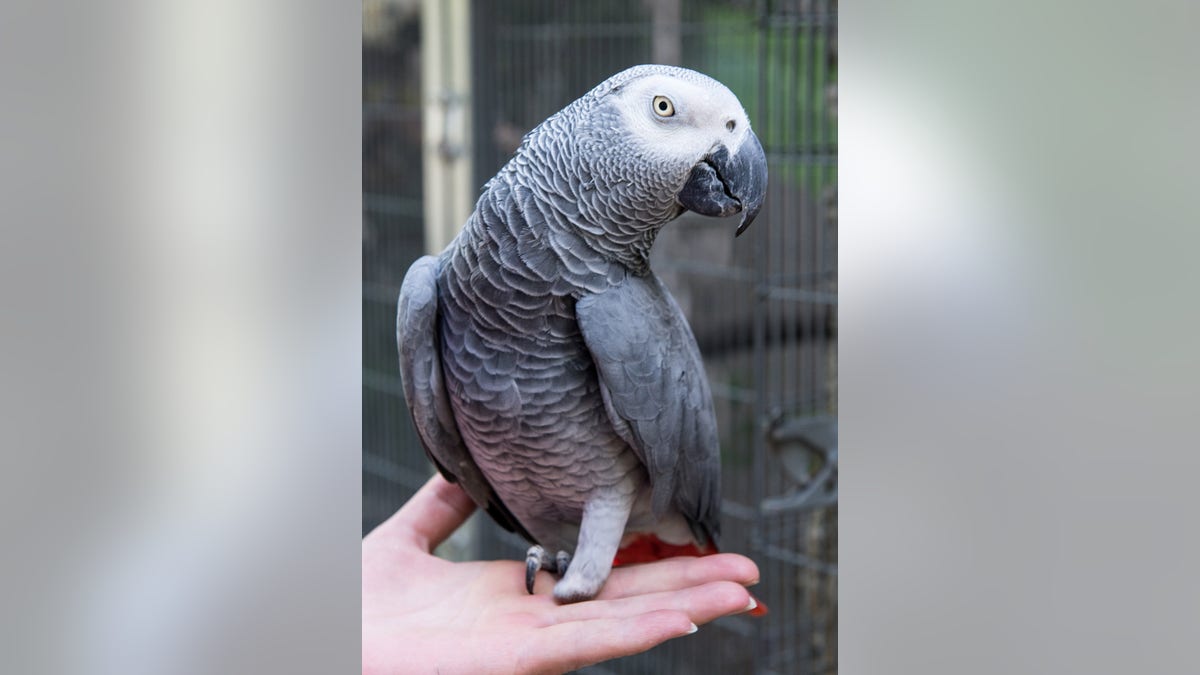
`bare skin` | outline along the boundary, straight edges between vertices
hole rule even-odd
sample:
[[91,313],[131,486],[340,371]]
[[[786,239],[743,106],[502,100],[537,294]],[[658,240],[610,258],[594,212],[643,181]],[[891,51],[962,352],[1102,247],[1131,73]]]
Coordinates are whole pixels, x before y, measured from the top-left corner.
[[362,540],[362,672],[371,674],[412,673],[560,673],[617,657],[639,653],[722,616],[746,611],[752,603],[745,587],[758,582],[759,572],[752,560],[736,554],[720,554],[698,558],[679,558],[615,569],[595,600],[566,605],[557,605],[550,592],[556,580],[546,571],[538,572],[533,596],[524,589],[524,563],[516,561],[448,562],[430,552],[464,522],[475,508],[464,492],[438,475],[431,479],[402,509]]

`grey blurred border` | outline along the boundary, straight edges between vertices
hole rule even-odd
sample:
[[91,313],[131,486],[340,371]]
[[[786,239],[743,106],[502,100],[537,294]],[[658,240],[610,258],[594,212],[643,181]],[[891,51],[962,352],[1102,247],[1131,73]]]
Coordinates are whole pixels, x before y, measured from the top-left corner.
[[1200,673],[1194,642],[1200,633],[1200,542],[1197,538],[1199,443],[1195,423],[1200,365],[1197,349],[1198,211],[1196,158],[1200,149],[1195,3],[993,2],[870,2],[841,6],[840,118],[841,472],[839,664],[843,673]]
[[360,437],[361,17],[357,3],[217,2],[6,3],[0,11],[0,71],[3,75],[3,150],[0,154],[0,293],[5,311],[0,366],[0,432],[6,457],[0,475],[5,533],[0,672],[23,673],[354,672],[359,663]]

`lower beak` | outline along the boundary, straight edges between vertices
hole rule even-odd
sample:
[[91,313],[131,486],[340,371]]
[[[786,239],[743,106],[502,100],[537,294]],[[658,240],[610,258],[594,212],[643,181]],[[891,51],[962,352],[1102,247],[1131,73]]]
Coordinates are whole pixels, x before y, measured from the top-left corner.
[[705,216],[728,216],[741,211],[742,218],[734,236],[742,234],[759,214],[765,195],[767,180],[767,164],[764,151],[756,135],[751,130],[733,156],[723,144],[694,167],[687,181],[677,196],[678,203],[687,209]]

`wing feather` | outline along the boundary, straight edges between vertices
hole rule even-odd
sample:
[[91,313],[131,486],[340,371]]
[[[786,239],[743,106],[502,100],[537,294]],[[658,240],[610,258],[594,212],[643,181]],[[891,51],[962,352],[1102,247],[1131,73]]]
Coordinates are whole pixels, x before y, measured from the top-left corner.
[[575,308],[581,331],[599,373],[605,405],[615,430],[632,448],[646,466],[652,486],[652,505],[659,517],[672,505],[683,513],[702,542],[719,537],[720,461],[715,415],[709,385],[696,341],[682,312],[661,281],[652,275],[632,276],[609,290],[580,299]]
[[479,468],[462,440],[444,385],[438,324],[438,295],[437,288],[438,258],[424,255],[411,266],[402,285],[398,303],[396,331],[401,377],[407,404],[419,437],[429,457],[448,481],[460,484],[476,504],[507,530],[516,532],[531,542],[532,537],[503,503]]

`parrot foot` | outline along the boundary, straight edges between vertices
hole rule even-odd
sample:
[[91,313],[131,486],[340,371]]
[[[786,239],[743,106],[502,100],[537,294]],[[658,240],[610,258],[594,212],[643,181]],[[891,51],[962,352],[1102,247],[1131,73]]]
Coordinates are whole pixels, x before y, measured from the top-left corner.
[[593,575],[585,572],[571,577],[567,577],[558,582],[553,589],[553,594],[556,600],[561,603],[572,603],[590,600],[596,597],[604,584],[606,578]]
[[526,567],[525,584],[527,592],[531,595],[534,593],[534,583],[537,571],[543,567],[543,561],[548,562],[544,549],[538,545],[533,545],[528,549],[526,559]]
[[527,592],[532,595],[537,572],[542,569],[553,572],[560,576],[565,574],[570,561],[570,554],[565,551],[558,551],[553,560],[540,545],[533,545],[528,549],[526,557],[526,573],[525,580]]

